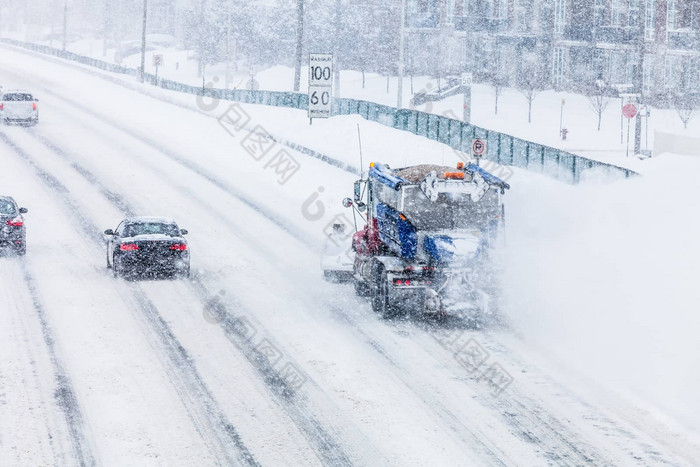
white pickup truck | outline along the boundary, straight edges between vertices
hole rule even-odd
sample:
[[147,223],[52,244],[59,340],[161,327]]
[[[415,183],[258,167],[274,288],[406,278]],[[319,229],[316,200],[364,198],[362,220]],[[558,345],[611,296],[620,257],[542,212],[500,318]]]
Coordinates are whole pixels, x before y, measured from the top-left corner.
[[38,123],[38,101],[31,92],[20,90],[3,90],[0,94],[0,120],[6,124],[15,123],[35,125]]

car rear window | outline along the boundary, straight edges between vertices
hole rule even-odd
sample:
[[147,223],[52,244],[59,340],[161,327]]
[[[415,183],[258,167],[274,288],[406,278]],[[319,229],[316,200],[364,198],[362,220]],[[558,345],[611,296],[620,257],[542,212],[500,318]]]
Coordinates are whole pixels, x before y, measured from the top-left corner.
[[6,93],[8,94],[4,94],[2,100],[5,101],[31,101],[33,100],[33,96],[31,94],[27,93]]
[[16,208],[13,202],[4,199],[0,199],[0,215],[14,215],[16,212]]
[[134,224],[130,224],[125,227],[124,234],[125,237],[131,237],[141,235],[162,234],[172,236],[179,236],[180,232],[176,224],[154,223],[136,223]]

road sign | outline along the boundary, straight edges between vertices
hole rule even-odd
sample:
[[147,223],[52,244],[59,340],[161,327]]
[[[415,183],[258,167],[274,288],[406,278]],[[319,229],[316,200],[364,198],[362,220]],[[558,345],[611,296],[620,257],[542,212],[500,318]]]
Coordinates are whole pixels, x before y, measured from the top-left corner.
[[465,86],[471,86],[473,83],[473,74],[471,73],[463,73],[462,76],[462,85]]
[[473,157],[479,158],[482,157],[486,150],[486,146],[487,144],[485,140],[478,139],[474,139],[473,138],[471,148]]
[[625,105],[622,110],[624,116],[629,119],[634,118],[637,114],[637,109],[635,105],[630,103],[630,104]]
[[318,118],[327,118],[331,116],[332,104],[332,88],[333,66],[333,58],[332,54],[310,54],[309,62],[308,115],[309,119]]
[[159,55],[153,55],[153,65],[157,67],[158,66],[162,66],[163,64],[163,55],[157,54]]

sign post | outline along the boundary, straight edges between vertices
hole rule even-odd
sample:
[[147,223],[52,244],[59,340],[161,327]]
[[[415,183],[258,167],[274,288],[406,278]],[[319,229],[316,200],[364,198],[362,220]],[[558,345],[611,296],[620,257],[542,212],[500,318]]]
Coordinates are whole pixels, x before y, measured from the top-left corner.
[[471,150],[472,155],[476,160],[478,166],[481,159],[486,152],[487,144],[487,140],[477,139],[472,139]]
[[562,139],[565,139],[563,131],[563,111],[566,101],[567,100],[563,99],[561,100],[560,117],[560,137],[562,137]]
[[473,73],[462,73],[462,86],[464,91],[463,108],[463,120],[466,124],[470,122],[471,106],[471,89],[473,81]]
[[648,104],[645,107],[645,113],[643,116],[646,118],[645,123],[645,151],[648,151],[648,124],[650,116],[650,108]]
[[630,120],[637,115],[637,109],[635,105],[630,103],[623,106],[623,116],[628,119],[627,128],[627,142],[626,157],[629,157],[629,153],[630,131]]
[[158,83],[158,69],[163,63],[163,55],[157,54],[159,55],[153,55],[153,64],[155,68],[155,78],[156,86]]
[[618,94],[621,100],[621,134],[620,132],[621,138],[621,144],[625,143],[624,142],[624,118],[622,114],[622,109],[624,105],[625,97],[630,94],[623,94],[624,91],[634,88],[632,84],[613,84],[611,87],[615,88],[618,92]]
[[313,118],[330,118],[332,111],[332,87],[333,65],[333,58],[332,54],[310,54],[309,61],[308,111],[308,116],[312,125]]

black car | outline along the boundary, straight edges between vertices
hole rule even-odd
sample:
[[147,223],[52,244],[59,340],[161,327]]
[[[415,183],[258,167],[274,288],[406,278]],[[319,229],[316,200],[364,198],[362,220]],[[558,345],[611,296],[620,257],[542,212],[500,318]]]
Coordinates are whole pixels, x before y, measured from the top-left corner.
[[15,251],[18,255],[26,255],[26,228],[24,224],[24,219],[22,215],[29,211],[25,208],[20,208],[12,197],[6,196],[0,196],[0,248],[10,248]]
[[172,219],[149,217],[131,217],[123,220],[115,230],[110,229],[103,232],[107,237],[107,267],[112,268],[115,277],[122,276],[131,277],[139,275],[190,277],[190,258],[188,245],[183,236],[187,234],[187,230],[181,229]]

